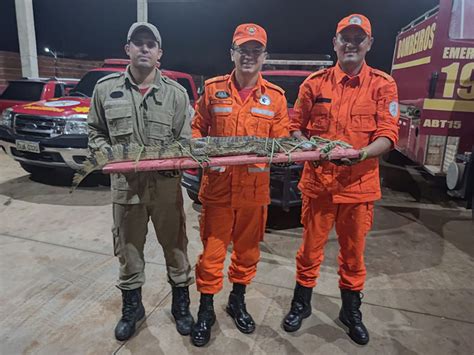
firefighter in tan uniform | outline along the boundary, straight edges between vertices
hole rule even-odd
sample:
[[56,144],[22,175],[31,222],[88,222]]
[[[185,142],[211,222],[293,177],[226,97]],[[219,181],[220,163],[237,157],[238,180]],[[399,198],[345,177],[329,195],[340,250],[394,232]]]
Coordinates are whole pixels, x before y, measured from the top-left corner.
[[[269,166],[265,164],[231,167],[215,167],[204,171],[199,197],[203,204],[200,222],[203,251],[198,260],[196,267],[196,278],[198,290],[201,294],[198,318],[191,332],[192,341],[195,346],[203,346],[209,341],[215,317],[213,305],[213,296],[223,288],[223,269],[228,244],[233,243],[233,250],[228,275],[233,285],[226,310],[233,319],[238,329],[244,333],[252,333],[255,329],[254,321],[246,309],[244,298],[246,288],[255,275],[260,255],[259,243],[263,238],[267,214],[267,206],[270,202],[269,189]],[[254,24],[242,24],[235,30],[231,52],[231,56],[236,68],[231,74],[214,78],[206,81],[205,92],[198,102],[192,125],[193,137],[253,136],[274,138],[289,136],[289,122],[286,99],[281,88],[264,80],[260,72],[266,53],[267,34],[263,28]]]
[[[187,240],[179,172],[143,172],[139,173],[112,174],[111,179],[113,210],[113,230],[114,254],[119,258],[120,268],[118,287],[122,292],[122,316],[115,329],[115,335],[118,340],[126,340],[132,336],[140,320],[144,319],[145,311],[142,303],[141,288],[145,281],[144,268],[145,263],[143,254],[148,222],[151,218],[159,242],[163,249],[167,267],[168,281],[172,287],[172,313],[176,321],[177,330],[184,335],[189,335],[193,319],[189,311],[189,300],[188,285],[192,283],[191,270],[187,255]],[[134,23],[129,30],[125,50],[131,61],[125,72],[112,74],[98,81],[92,100],[88,120],[90,150],[106,150],[115,144],[137,143],[145,146],[156,143],[191,138],[190,123],[192,112],[186,90],[175,82],[163,76],[155,66],[162,55],[160,35],[156,27],[148,23]]]

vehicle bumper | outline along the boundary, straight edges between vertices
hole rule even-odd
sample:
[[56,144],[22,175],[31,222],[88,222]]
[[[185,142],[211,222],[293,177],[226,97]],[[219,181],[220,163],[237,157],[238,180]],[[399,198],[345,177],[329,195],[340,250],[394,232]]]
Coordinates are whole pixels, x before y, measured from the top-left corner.
[[[80,135],[60,136],[54,138],[40,139],[34,137],[14,135],[10,129],[0,128],[0,148],[13,159],[22,163],[44,167],[55,168],[66,168],[76,170],[81,169],[85,160],[89,153],[87,147],[87,136]],[[24,140],[34,142],[38,142],[40,147],[40,153],[33,153],[20,151],[16,149],[16,140]]]

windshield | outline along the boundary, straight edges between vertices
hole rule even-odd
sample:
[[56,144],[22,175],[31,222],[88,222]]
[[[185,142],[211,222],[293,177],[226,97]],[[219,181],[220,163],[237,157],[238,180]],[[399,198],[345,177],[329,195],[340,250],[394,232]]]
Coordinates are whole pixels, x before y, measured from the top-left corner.
[[7,100],[30,101],[36,101],[40,100],[44,85],[44,83],[38,82],[29,82],[26,81],[22,82],[11,82],[0,97],[0,99]]
[[92,97],[93,91],[96,84],[98,80],[110,74],[115,73],[115,71],[91,71],[86,74],[80,81],[74,89],[70,92],[69,96],[73,96]]
[[453,3],[451,15],[451,20],[450,24],[449,33],[450,38],[457,39],[474,39],[474,24],[472,21],[474,14],[474,2],[469,0],[454,0]]
[[264,78],[270,82],[280,87],[285,91],[285,95],[287,99],[289,109],[292,108],[297,98],[299,90],[299,87],[306,78],[307,77],[301,76],[290,76],[268,75],[264,75]]

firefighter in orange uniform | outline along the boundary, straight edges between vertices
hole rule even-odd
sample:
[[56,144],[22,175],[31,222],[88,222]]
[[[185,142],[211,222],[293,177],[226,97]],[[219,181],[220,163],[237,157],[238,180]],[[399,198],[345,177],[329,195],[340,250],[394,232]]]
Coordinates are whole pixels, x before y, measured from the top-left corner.
[[361,151],[358,159],[343,159],[338,162],[324,161],[318,165],[306,162],[299,186],[303,196],[302,221],[304,226],[303,241],[296,257],[297,268],[295,289],[290,311],[283,320],[283,328],[289,332],[299,330],[303,320],[311,314],[311,297],[323,258],[323,251],[330,231],[335,224],[340,249],[338,257],[342,306],[338,319],[349,328],[349,335],[357,344],[368,344],[369,333],[362,322],[361,306],[361,294],[366,276],[364,257],[365,238],[371,227],[373,219],[374,201],[381,198],[378,161],[377,157],[391,149],[398,139],[398,121],[399,115],[397,89],[395,82],[388,74],[370,67],[365,63],[365,57],[373,42],[370,21],[363,15],[353,14],[339,21],[333,43],[338,60],[334,67],[316,72],[309,76],[301,86],[290,129],[294,137],[304,140],[311,136],[319,136],[333,140],[343,140]]
[[[215,313],[213,307],[213,296],[223,288],[223,270],[227,247],[232,241],[233,249],[228,276],[233,285],[226,311],[233,319],[238,329],[244,333],[252,333],[255,329],[255,324],[251,316],[247,311],[244,300],[245,289],[255,275],[260,254],[259,243],[263,239],[267,213],[267,206],[270,202],[269,191],[269,165],[246,165],[233,167],[214,167],[204,171],[199,197],[203,205],[200,219],[201,237],[203,244],[203,251],[198,260],[196,267],[197,288],[201,295],[197,321],[194,326],[191,335],[193,345],[203,346],[210,340],[211,328],[215,321]],[[263,28],[255,24],[242,24],[236,28],[230,53],[236,69],[229,75],[216,77],[206,81],[204,94],[198,102],[192,126],[192,137],[254,136],[275,138],[289,136],[289,122],[286,99],[281,88],[264,80],[260,73],[266,54],[267,35]]]

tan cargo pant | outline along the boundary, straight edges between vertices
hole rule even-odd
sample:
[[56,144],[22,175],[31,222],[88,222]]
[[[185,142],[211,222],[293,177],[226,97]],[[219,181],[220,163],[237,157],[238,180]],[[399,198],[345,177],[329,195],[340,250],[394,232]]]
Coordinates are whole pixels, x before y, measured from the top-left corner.
[[186,234],[182,192],[178,182],[176,188],[170,188],[166,185],[155,194],[156,199],[148,203],[136,204],[123,204],[113,203],[113,218],[114,222],[112,230],[114,239],[114,254],[118,257],[120,264],[119,280],[117,287],[123,290],[132,290],[140,287],[145,283],[144,262],[144,248],[150,217],[154,226],[158,241],[163,248],[169,283],[173,286],[180,287],[187,286],[192,283],[193,279],[190,275],[191,268],[187,256],[187,248],[188,240]]

